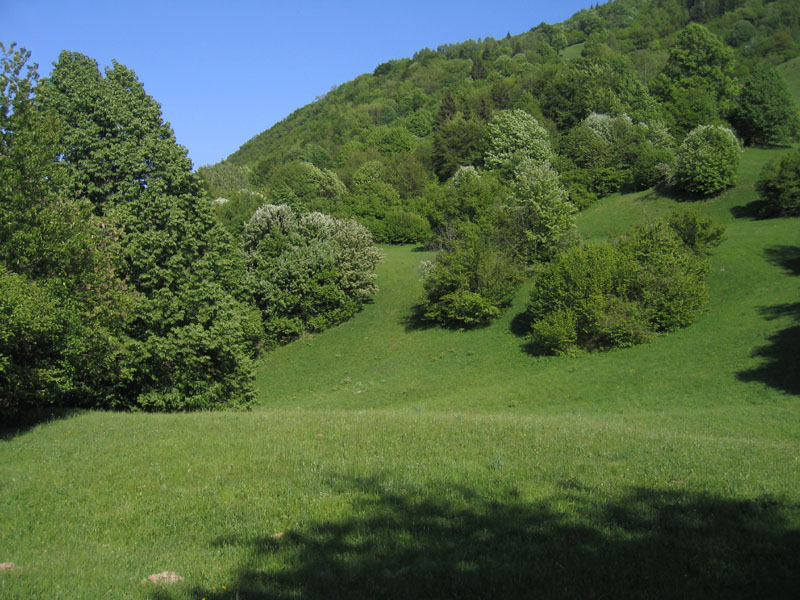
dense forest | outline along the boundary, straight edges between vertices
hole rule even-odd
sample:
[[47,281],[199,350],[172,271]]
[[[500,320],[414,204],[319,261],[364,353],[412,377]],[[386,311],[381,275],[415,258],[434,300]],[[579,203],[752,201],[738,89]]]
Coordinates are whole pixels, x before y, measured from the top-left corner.
[[[540,24],[521,35],[422,49],[411,58],[392,60],[335,89],[249,141],[225,161],[193,171],[190,160],[132,69],[116,63],[102,71],[92,58],[64,50],[49,76],[40,80],[25,49],[3,45],[0,98],[0,410],[13,415],[51,404],[148,410],[183,410],[247,404],[252,395],[252,361],[271,347],[346,321],[370,300],[381,255],[375,243],[418,243],[439,251],[426,268],[418,318],[447,327],[477,327],[499,316],[523,280],[537,277],[526,314],[532,344],[542,353],[568,354],[633,345],[688,324],[707,301],[708,250],[723,240],[724,229],[687,208],[605,244],[582,244],[573,224],[577,212],[613,192],[662,186],[690,198],[708,198],[733,185],[742,146],[796,143],[800,132],[799,114],[775,65],[800,55],[800,4],[790,0],[617,0],[580,12],[559,25]],[[800,155],[796,152],[767,167],[758,185],[764,216],[800,215]]]

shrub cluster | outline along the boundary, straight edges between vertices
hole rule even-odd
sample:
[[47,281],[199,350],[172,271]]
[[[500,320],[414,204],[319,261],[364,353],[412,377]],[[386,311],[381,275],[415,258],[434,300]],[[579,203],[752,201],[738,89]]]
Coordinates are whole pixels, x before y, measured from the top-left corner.
[[293,339],[305,332],[316,332],[342,322],[357,312],[376,290],[374,269],[381,257],[368,230],[353,220],[338,219],[316,212],[300,216],[289,206],[267,204],[258,209],[244,227],[242,239],[247,264],[246,289],[261,312],[268,343],[275,344]]
[[703,251],[721,240],[721,229],[695,213],[685,212],[668,220],[635,228],[631,234],[611,243],[577,247],[558,256],[538,275],[527,309],[527,316],[531,323],[531,339],[534,346],[543,353],[566,354],[576,351],[625,347],[644,342],[656,334],[688,325],[706,302],[707,290],[704,279],[708,271],[708,263]]
[[762,215],[766,217],[779,217],[800,216],[800,150],[795,150],[782,156],[779,160],[771,161],[765,165],[756,184],[756,188],[762,203]]
[[472,228],[465,228],[441,250],[434,261],[426,265],[427,272],[424,277],[424,296],[422,308],[426,318],[447,326],[468,327],[484,324],[499,316],[502,308],[511,302],[514,292],[522,277],[522,269],[511,253]]

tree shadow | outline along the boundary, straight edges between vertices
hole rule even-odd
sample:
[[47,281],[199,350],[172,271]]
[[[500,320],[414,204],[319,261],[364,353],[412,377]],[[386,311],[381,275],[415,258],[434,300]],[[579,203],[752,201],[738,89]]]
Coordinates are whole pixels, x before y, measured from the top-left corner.
[[[760,382],[793,395],[800,395],[800,325],[793,325],[777,332],[769,337],[769,343],[754,350],[751,356],[764,358],[763,362],[757,367],[737,373],[737,377],[744,382]],[[800,275],[800,246],[780,245],[767,248],[764,252],[768,262],[782,268],[790,275]],[[767,320],[789,317],[796,323],[800,323],[800,302],[766,307],[759,310],[760,314]]]
[[734,206],[730,208],[730,212],[734,218],[738,219],[757,220],[763,220],[772,217],[768,214],[767,207],[767,202],[759,199],[740,206]]
[[35,409],[30,409],[12,413],[0,411],[0,440],[9,440],[23,434],[39,425],[50,422],[64,420],[83,413],[85,410],[72,408],[52,406],[50,407]]
[[469,331],[483,329],[489,327],[493,321],[471,325],[467,325],[458,323],[442,323],[426,317],[424,313],[424,308],[422,304],[416,304],[411,308],[411,313],[401,320],[406,332],[422,331],[437,328],[450,331]]
[[[200,588],[189,589],[191,598],[213,600],[227,598],[252,599],[495,598],[796,598],[800,585],[800,531],[796,528],[800,506],[771,498],[740,500],[687,491],[632,488],[615,500],[598,500],[591,489],[573,480],[562,482],[553,498],[530,503],[519,500],[511,487],[495,500],[469,489],[443,488],[438,495],[415,489],[392,489],[387,480],[342,478],[331,487],[355,495],[348,517],[308,523],[277,536],[273,532],[257,531],[245,537],[221,537],[211,542],[214,547],[234,545],[244,548],[249,559],[237,570],[224,591]],[[153,597],[163,600],[171,597],[169,590],[158,590]]]
[[767,248],[764,251],[768,262],[781,267],[787,271],[790,275],[800,275],[800,247],[796,246],[781,245]]
[[509,325],[509,329],[513,335],[524,338],[528,336],[530,333],[532,322],[526,311],[523,311],[513,317]]
[[666,183],[660,183],[652,188],[646,193],[639,198],[643,201],[650,200],[655,200],[661,198],[672,200],[676,202],[698,202],[707,200],[719,194],[708,196],[694,193],[679,189]]
[[439,327],[439,325],[431,320],[426,318],[424,314],[424,307],[420,304],[416,304],[411,308],[411,312],[401,320],[406,332],[421,331],[427,330]]
[[[800,395],[800,325],[795,325],[779,331],[769,337],[769,344],[755,349],[751,356],[764,358],[763,362],[757,367],[739,372],[736,376],[743,382],[762,382],[775,389],[781,390],[793,395]],[[768,320],[789,316],[793,318],[795,322],[800,322],[800,302],[796,303],[780,305],[761,309],[760,313]]]

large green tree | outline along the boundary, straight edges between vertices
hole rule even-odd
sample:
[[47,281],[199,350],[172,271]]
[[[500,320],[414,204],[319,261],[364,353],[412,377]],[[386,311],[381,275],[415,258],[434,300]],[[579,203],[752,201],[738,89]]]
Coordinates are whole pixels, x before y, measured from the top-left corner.
[[37,78],[35,65],[24,69],[30,55],[26,50],[0,45],[0,275],[0,410],[26,411],[32,407],[54,404],[107,405],[128,377],[122,362],[127,346],[121,327],[134,302],[117,274],[118,234],[106,220],[92,216],[90,203],[71,197],[63,191],[68,180],[63,165],[58,162],[60,125],[57,118],[36,108],[32,94]]
[[664,103],[677,131],[684,133],[699,125],[706,124],[715,124],[728,115],[733,108],[737,93],[737,87],[734,75],[734,59],[732,49],[724,45],[714,33],[698,23],[691,23],[679,32],[674,44],[670,49],[665,67],[651,84],[652,90]]
[[124,367],[132,376],[115,401],[122,406],[135,406],[149,410],[192,409],[246,401],[251,395],[251,350],[258,335],[257,316],[241,302],[243,264],[231,239],[215,221],[210,204],[193,173],[185,149],[176,143],[171,127],[163,121],[159,105],[146,92],[133,71],[115,62],[102,76],[95,61],[78,53],[62,52],[50,76],[37,86],[36,97],[40,107],[58,115],[62,126],[59,144],[62,164],[69,176],[66,191],[70,197],[91,202],[96,213],[114,221],[122,230],[120,239],[124,258],[123,274],[138,296],[137,306],[124,327],[133,344],[123,358]]
[[800,134],[800,118],[785,80],[775,68],[767,64],[759,64],[747,79],[740,93],[737,105],[732,116],[732,122],[747,144],[761,144],[787,142],[794,142]]

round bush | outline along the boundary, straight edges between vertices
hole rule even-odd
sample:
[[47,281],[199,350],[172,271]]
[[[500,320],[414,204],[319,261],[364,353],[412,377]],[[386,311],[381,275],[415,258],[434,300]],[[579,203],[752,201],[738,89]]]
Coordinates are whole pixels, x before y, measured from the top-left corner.
[[711,126],[701,125],[692,130],[687,136],[677,152],[674,179],[677,187],[690,193],[705,196],[715,195],[734,184],[740,157],[741,145],[731,130],[721,126]]
[[763,205],[761,212],[763,216],[771,217],[800,216],[800,151],[796,150],[785,155],[778,161],[771,161],[764,167],[756,184],[756,188]]

